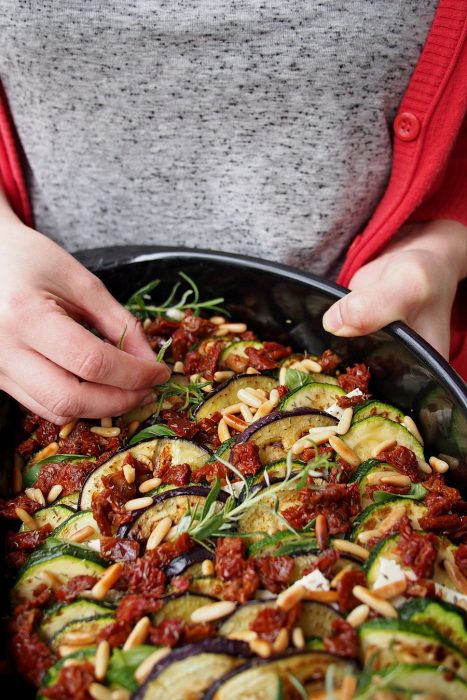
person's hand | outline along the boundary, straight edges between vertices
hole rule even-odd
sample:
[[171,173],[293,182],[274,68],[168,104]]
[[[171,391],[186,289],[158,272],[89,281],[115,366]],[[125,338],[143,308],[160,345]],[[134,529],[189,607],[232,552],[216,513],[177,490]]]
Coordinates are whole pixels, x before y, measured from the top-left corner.
[[[152,397],[151,387],[167,380],[169,372],[164,364],[157,363],[139,322],[113,298],[98,279],[78,263],[75,259],[46,237],[24,226],[13,216],[7,215],[0,224],[0,258],[2,265],[0,296],[0,387],[29,409],[56,424],[63,424],[77,417],[96,418],[120,414]],[[84,327],[83,323],[99,332],[106,342]],[[116,347],[124,332],[122,349]]]
[[467,228],[456,222],[444,220],[420,224],[406,225],[393,243],[385,249],[381,255],[361,268],[354,276],[349,285],[351,292],[331,307],[323,317],[323,325],[325,329],[337,335],[346,337],[359,336],[378,330],[390,322],[400,320],[405,322],[425,339],[447,359],[449,351],[451,309],[458,282],[467,275]]

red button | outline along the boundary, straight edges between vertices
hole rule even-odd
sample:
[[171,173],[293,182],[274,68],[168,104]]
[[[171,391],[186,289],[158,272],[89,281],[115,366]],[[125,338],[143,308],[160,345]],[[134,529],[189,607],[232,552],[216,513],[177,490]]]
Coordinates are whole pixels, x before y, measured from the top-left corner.
[[409,142],[416,139],[420,131],[420,121],[412,112],[401,112],[396,118],[394,122],[394,131],[396,136],[403,141]]

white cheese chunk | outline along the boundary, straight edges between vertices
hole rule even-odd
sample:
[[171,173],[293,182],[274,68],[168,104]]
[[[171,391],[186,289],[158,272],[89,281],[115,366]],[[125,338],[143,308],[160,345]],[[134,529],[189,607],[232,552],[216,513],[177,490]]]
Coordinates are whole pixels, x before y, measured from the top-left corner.
[[413,581],[416,578],[413,572],[409,569],[405,569],[400,566],[397,561],[382,557],[380,560],[380,565],[377,577],[372,587],[374,589],[382,587],[388,584],[408,578]]
[[440,597],[443,601],[457,605],[463,609],[467,610],[467,595],[461,593],[453,590],[439,583],[435,583],[435,591]]
[[100,552],[100,539],[91,539],[86,541],[86,546],[96,551],[96,552]]
[[303,586],[309,590],[316,591],[330,591],[330,584],[328,580],[322,573],[319,569],[315,569],[315,570],[308,574],[304,576],[293,584],[293,587],[298,586]]
[[[325,409],[326,413],[330,414],[340,420],[342,416],[345,409],[340,407],[337,403],[334,403]],[[363,393],[358,387],[345,395],[350,398],[357,396],[363,395]]]

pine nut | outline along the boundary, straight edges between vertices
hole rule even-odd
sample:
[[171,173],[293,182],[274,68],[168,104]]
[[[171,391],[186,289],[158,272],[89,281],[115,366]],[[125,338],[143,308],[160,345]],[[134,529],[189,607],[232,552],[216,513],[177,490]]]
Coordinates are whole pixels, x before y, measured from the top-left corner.
[[[210,383],[200,388],[205,393],[209,393],[213,391],[213,387],[211,383]],[[202,383],[208,381],[204,378],[201,379]]]
[[329,546],[329,534],[328,525],[326,517],[322,514],[318,514],[316,517],[315,528],[315,532],[319,549],[323,551]]
[[91,645],[95,643],[95,635],[89,633],[81,632],[69,632],[62,637],[64,645],[81,646],[87,646]]
[[380,598],[386,600],[390,600],[404,593],[407,587],[407,582],[406,578],[395,581],[393,581],[380,587],[372,589],[372,592]]
[[359,533],[357,537],[358,542],[359,542],[363,545],[367,544],[372,539],[381,537],[383,533],[380,529],[374,529],[370,530],[367,530]]
[[360,465],[361,461],[357,454],[340,438],[335,435],[329,438],[329,442],[331,446],[337,454],[351,466],[356,467]]
[[237,393],[238,399],[242,402],[253,408],[257,409],[263,404],[263,399],[261,399],[256,395],[252,393],[249,389],[240,389]]
[[370,610],[369,606],[365,604],[361,604],[356,607],[347,615],[346,620],[352,627],[357,627],[362,624],[366,621],[369,615]]
[[91,426],[90,431],[102,437],[108,438],[111,437],[116,437],[120,435],[121,431],[120,427],[111,427]]
[[445,461],[434,456],[429,458],[429,465],[432,467],[434,471],[441,474],[447,472],[449,469],[449,464]]
[[63,490],[63,486],[60,484],[55,484],[50,490],[47,496],[47,502],[49,503],[53,503],[60,495]]
[[274,653],[281,653],[285,651],[289,645],[289,634],[287,629],[284,627],[279,630],[279,631],[272,645],[272,650],[273,648]]
[[409,415],[405,415],[402,424],[423,446],[424,442],[422,435],[421,435],[417,426],[413,419]]
[[357,678],[352,675],[345,675],[342,682],[340,700],[353,700],[357,689]]
[[231,437],[229,429],[224,419],[221,419],[218,424],[218,437],[221,443],[226,441],[227,440]]
[[113,426],[113,422],[112,417],[105,417],[101,418],[101,427],[107,428],[111,428]]
[[176,361],[174,364],[173,368],[173,372],[176,373],[180,373],[184,374],[185,370],[184,363],[181,361]]
[[279,594],[276,600],[276,605],[280,608],[286,612],[293,608],[296,604],[302,600],[304,593],[304,587],[301,585],[294,585]]
[[146,331],[147,331],[150,326],[151,326],[152,322],[153,321],[149,318],[146,318],[143,322],[143,330]]
[[130,484],[134,483],[136,475],[136,472],[135,467],[129,464],[125,464],[123,467],[123,472],[125,479],[128,484]]
[[46,502],[43,494],[41,490],[37,488],[30,487],[25,489],[25,495],[31,500],[37,503],[42,506],[46,506]]
[[127,435],[129,438],[133,436],[135,434],[139,427],[140,423],[140,421],[136,420],[132,420],[128,425],[127,431]]
[[467,579],[460,571],[455,562],[447,558],[444,562],[444,566],[447,573],[450,579],[458,590],[464,595],[467,595]]
[[387,450],[390,450],[397,446],[397,441],[393,439],[387,439],[377,444],[372,450],[371,455],[373,458],[377,458],[380,453]]
[[241,412],[241,408],[243,404],[240,403],[236,403],[221,409],[220,413],[224,416],[227,415],[240,413]]
[[278,377],[279,385],[282,386],[287,386],[286,383],[286,376],[287,368],[282,366],[279,372],[279,379]]
[[31,460],[31,463],[34,464],[40,461],[49,457],[53,456],[59,452],[59,446],[57,442],[52,442],[35,454]]
[[338,596],[337,591],[333,590],[326,591],[322,590],[312,590],[304,587],[304,591],[302,595],[302,600],[309,600],[328,604],[338,602]]
[[259,371],[253,367],[249,366],[246,370],[246,374],[253,375],[259,375],[260,373],[260,371]]
[[227,319],[224,317],[220,315],[214,315],[208,320],[215,325],[222,325],[226,323]]
[[349,572],[354,568],[352,564],[348,564],[339,571],[333,578],[330,583],[330,587],[332,588],[336,588],[340,580]]
[[135,647],[145,642],[148,635],[151,624],[150,618],[146,616],[140,619],[136,624],[128,636],[123,646],[123,650],[126,651]]
[[232,613],[236,607],[236,603],[232,601],[221,601],[202,606],[193,611],[191,615],[191,621],[197,623],[208,622],[222,618]]
[[13,468],[12,487],[14,495],[18,495],[21,492],[23,484],[23,479],[21,470],[16,464]]
[[119,578],[122,572],[124,567],[121,562],[116,562],[107,568],[97,583],[96,583],[91,590],[91,596],[95,599],[102,600],[115,584]]
[[34,517],[29,514],[26,510],[21,507],[16,507],[15,512],[17,516],[24,524],[29,530],[35,530],[39,528],[39,526]]
[[205,559],[202,563],[201,567],[201,571],[203,576],[213,576],[215,570],[214,563],[209,559]]
[[142,498],[137,498],[129,500],[124,506],[126,510],[132,512],[144,508],[148,507],[152,505],[153,501],[152,497],[140,497]]
[[271,406],[275,407],[279,404],[280,400],[280,396],[279,391],[275,388],[270,391],[268,401],[273,405]]
[[365,587],[357,585],[352,590],[353,595],[359,600],[364,603],[384,617],[391,618],[398,618],[398,611],[387,601],[380,598]]
[[154,464],[150,457],[149,457],[145,455],[142,455],[138,456],[137,461],[141,463],[146,465],[151,471],[154,469]]
[[153,477],[142,482],[139,487],[139,491],[142,493],[146,493],[154,489],[159,487],[162,483],[162,479],[158,477]]
[[383,534],[390,529],[402,518],[406,511],[406,509],[404,505],[394,507],[385,519],[382,520],[378,526],[378,530]]
[[336,431],[338,435],[343,435],[347,433],[349,429],[352,422],[353,416],[353,411],[352,407],[348,407],[344,409],[344,410],[337,426]]
[[233,428],[240,432],[242,432],[248,427],[248,423],[240,418],[236,416],[229,414],[225,414],[223,420],[228,426]]
[[274,409],[274,405],[270,403],[272,402],[266,401],[264,401],[254,414],[254,420],[257,420],[266,416],[270,414]]
[[305,648],[305,639],[303,630],[299,627],[295,627],[292,632],[292,643],[295,648],[301,650]]
[[389,475],[382,476],[381,483],[393,486],[404,487],[411,485],[411,481],[409,476],[400,474],[396,475]]
[[214,373],[213,378],[215,382],[223,382],[229,379],[233,376],[234,376],[234,372],[230,370],[226,370],[224,371],[218,371]]
[[422,473],[429,475],[433,472],[429,464],[423,460],[419,458],[417,458],[418,468]]
[[97,534],[95,530],[92,526],[88,525],[81,528],[71,535],[68,539],[70,541],[80,543],[84,542],[87,540],[95,538]]
[[172,522],[171,518],[167,516],[160,520],[152,531],[147,541],[146,550],[152,550],[156,548],[164,539],[170,530],[172,526]]
[[248,643],[257,639],[258,639],[258,634],[251,630],[247,630],[243,631],[233,632],[226,636],[232,640],[247,642]]
[[94,674],[97,680],[104,680],[107,672],[110,656],[110,646],[108,640],[101,640],[97,646],[94,664],[95,669]]
[[63,658],[64,657],[76,652],[84,648],[89,645],[80,646],[78,645],[66,645],[64,644],[59,646],[58,651],[59,656]]
[[369,554],[367,550],[360,546],[354,543],[347,540],[339,539],[334,539],[333,544],[334,548],[343,553],[349,554],[355,556],[355,557],[364,561],[368,558]]
[[245,389],[263,401],[265,401],[268,397],[267,393],[262,389],[258,388],[248,387]]
[[112,691],[111,696],[112,700],[131,700],[131,697],[132,693],[128,690],[121,688]]
[[300,363],[300,369],[314,373],[322,373],[322,366],[316,361],[309,358],[304,358]]
[[77,421],[75,420],[74,420],[62,426],[62,427],[59,432],[59,438],[64,439],[68,438],[68,437],[77,425]]
[[58,576],[51,572],[45,570],[41,570],[43,571],[38,572],[38,576],[47,586],[53,590],[58,587],[62,585],[62,581],[60,580]]
[[251,651],[262,658],[269,658],[272,653],[272,647],[266,640],[256,639],[249,642],[249,646]]
[[243,333],[247,331],[247,325],[244,323],[223,323],[218,325],[218,331],[222,334],[226,334],[230,333],[239,334]]
[[168,655],[171,651],[171,647],[163,647],[158,649],[148,656],[137,668],[134,673],[134,676],[136,680],[140,685],[148,678],[156,664],[163,658]]
[[248,423],[254,422],[254,418],[253,414],[250,409],[247,405],[242,403],[243,404],[239,404],[240,408],[240,412],[244,420]]
[[373,471],[368,474],[366,478],[368,485],[375,485],[381,483],[381,479],[390,475],[396,476],[400,473],[394,471],[388,470],[382,470],[380,471]]
[[103,685],[99,683],[94,682],[88,687],[88,692],[94,700],[112,700],[112,692],[108,688]]

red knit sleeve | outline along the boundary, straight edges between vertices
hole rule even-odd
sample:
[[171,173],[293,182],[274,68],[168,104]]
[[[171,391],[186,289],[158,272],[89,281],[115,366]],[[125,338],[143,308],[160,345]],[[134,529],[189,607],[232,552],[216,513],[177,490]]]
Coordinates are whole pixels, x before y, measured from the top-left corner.
[[459,222],[467,226],[467,116],[456,139],[445,168],[439,175],[434,185],[420,206],[416,208],[409,218],[410,221],[427,221],[439,219],[451,219]]

